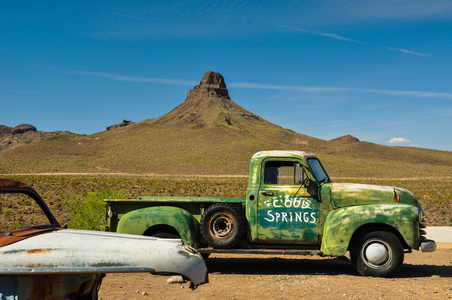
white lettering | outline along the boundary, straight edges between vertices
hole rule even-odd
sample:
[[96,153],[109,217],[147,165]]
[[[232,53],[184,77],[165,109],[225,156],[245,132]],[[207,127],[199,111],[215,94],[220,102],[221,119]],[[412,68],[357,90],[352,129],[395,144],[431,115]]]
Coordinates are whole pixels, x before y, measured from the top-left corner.
[[264,218],[265,220],[269,222],[273,222],[275,219],[273,215],[272,214],[272,210],[268,210],[267,213],[267,214],[270,218],[271,219]]
[[285,195],[285,198],[284,205],[287,209],[288,208],[292,206],[292,200],[290,195]]
[[265,201],[264,204],[269,207],[282,208],[282,207],[291,208],[297,208],[306,209],[311,208],[312,210],[312,200],[301,197],[296,196],[294,197],[291,195],[279,195],[281,196],[271,198],[271,199]]
[[281,205],[277,205],[277,203],[279,199],[277,198],[275,198],[273,202],[273,206],[276,208],[284,207]]
[[301,209],[302,207],[302,209],[311,208],[311,201],[309,200],[304,199],[302,205]]
[[297,208],[300,207],[301,202],[301,198],[297,197],[295,197],[293,203],[293,207]]
[[316,222],[315,213],[313,212],[312,211],[311,216],[312,221],[309,223],[315,223]]
[[302,222],[302,213],[301,212],[297,212],[295,213],[296,217],[296,222]]
[[314,224],[316,221],[316,212],[284,212],[278,213],[280,212],[275,212],[272,210],[267,210],[266,214],[268,215],[264,218],[265,221],[270,222],[293,223],[307,223]]
[[280,221],[285,222],[283,221],[288,222],[287,217],[287,213],[282,212],[281,214],[282,216],[282,220]]

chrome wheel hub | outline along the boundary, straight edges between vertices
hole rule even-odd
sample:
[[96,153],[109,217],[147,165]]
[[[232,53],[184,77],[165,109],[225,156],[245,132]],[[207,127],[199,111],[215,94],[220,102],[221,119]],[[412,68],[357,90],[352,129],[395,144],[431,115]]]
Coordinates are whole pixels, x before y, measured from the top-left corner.
[[379,239],[370,239],[364,244],[362,249],[361,255],[365,264],[373,268],[382,268],[388,265],[392,260],[392,250],[390,246],[384,241]]

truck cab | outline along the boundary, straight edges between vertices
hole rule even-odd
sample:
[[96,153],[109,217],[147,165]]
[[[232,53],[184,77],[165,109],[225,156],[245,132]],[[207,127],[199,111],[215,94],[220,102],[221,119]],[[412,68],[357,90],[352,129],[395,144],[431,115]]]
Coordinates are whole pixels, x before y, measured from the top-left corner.
[[253,156],[250,171],[249,185],[247,190],[246,207],[246,214],[250,229],[250,241],[267,244],[285,244],[320,245],[322,233],[322,213],[329,211],[328,202],[322,202],[321,190],[323,184],[331,181],[320,162],[316,157],[303,152],[285,151],[268,151],[258,153]]

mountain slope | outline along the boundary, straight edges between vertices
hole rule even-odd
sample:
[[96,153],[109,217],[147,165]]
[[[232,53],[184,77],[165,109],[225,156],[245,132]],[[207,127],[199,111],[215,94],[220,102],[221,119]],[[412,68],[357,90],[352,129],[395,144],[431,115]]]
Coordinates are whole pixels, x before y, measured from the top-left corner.
[[449,176],[452,165],[452,152],[400,147],[388,147],[365,142],[356,142],[343,144],[319,139],[300,134],[273,124],[241,107],[230,99],[223,77],[219,73],[207,72],[198,85],[188,92],[186,100],[170,112],[156,119],[150,119],[132,125],[87,136],[61,135],[46,138],[28,145],[8,150],[0,151],[0,173],[79,172],[185,174],[247,174],[251,155],[257,151],[273,149],[287,149],[308,151],[318,155],[332,176],[373,177]]

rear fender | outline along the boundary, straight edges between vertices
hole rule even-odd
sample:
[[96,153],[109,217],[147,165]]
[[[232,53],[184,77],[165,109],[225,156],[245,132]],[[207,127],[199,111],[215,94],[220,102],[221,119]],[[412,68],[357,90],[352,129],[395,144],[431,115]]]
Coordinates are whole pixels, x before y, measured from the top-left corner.
[[358,229],[365,225],[373,224],[377,229],[379,225],[391,226],[395,231],[397,231],[409,247],[418,250],[420,239],[419,234],[418,211],[417,207],[406,205],[366,205],[340,208],[329,213],[325,221],[324,234],[322,240],[321,250],[324,255],[343,256],[347,251],[353,235]]
[[159,206],[157,207],[150,207],[132,211],[122,216],[118,223],[117,232],[142,235],[150,228],[156,226],[165,225],[173,227],[178,233],[184,243],[193,247],[200,242],[198,232],[199,224],[192,214],[182,208],[167,206]]

